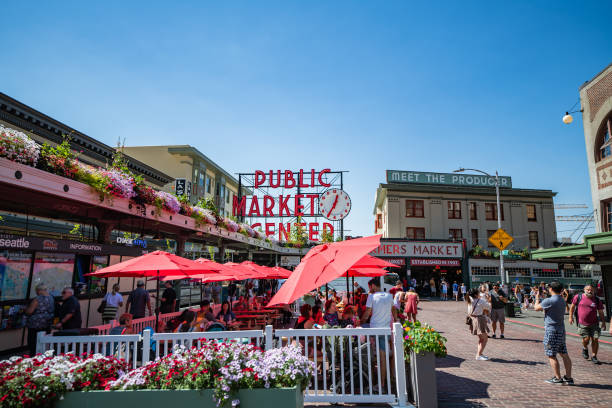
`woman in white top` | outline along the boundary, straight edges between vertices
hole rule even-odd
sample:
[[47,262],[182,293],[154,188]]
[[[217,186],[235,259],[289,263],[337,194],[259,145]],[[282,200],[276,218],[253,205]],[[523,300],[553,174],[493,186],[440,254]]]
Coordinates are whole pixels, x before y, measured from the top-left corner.
[[488,335],[489,331],[487,313],[490,312],[491,307],[489,303],[480,296],[478,289],[475,288],[470,290],[466,297],[466,302],[468,306],[468,315],[471,324],[469,324],[470,332],[474,335],[478,336],[478,345],[476,357],[476,360],[485,361],[489,359],[483,352],[488,340]]

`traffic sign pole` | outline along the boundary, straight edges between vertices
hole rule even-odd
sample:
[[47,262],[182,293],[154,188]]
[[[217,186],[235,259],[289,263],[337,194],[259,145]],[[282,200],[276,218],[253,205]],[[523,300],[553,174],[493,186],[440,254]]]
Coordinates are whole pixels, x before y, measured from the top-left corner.
[[[498,171],[496,171],[495,176],[496,195],[497,207],[498,229],[501,229],[501,208],[500,203],[499,182],[499,178]],[[500,249],[499,253],[500,267],[501,285],[504,286],[506,282],[505,275],[503,259],[502,251]]]

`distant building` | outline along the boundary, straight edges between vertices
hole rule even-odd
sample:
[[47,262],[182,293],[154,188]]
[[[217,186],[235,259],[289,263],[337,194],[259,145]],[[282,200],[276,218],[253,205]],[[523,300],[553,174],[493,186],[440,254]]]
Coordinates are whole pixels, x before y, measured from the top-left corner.
[[[431,173],[407,171],[387,171],[387,180],[377,188],[374,209],[374,233],[383,235],[385,247],[375,255],[395,258],[394,263],[404,266],[406,273],[418,279],[433,279],[462,280],[474,282],[500,279],[499,261],[491,255],[497,250],[487,239],[498,229],[496,196],[493,179],[485,176],[464,174]],[[506,249],[518,251],[529,250],[553,246],[557,239],[553,199],[556,194],[550,190],[512,188],[511,177],[502,177],[500,193],[502,228],[515,239]],[[544,265],[529,261],[528,256],[509,254],[505,268],[509,280],[527,283],[533,279],[554,278],[559,274],[557,264]]]
[[238,180],[197,149],[188,145],[166,145],[162,146],[130,146],[124,148],[124,152],[130,156],[170,174],[176,180],[164,187],[167,191],[175,193],[182,188],[192,203],[196,203],[200,198],[212,198],[221,215],[226,216],[231,215],[232,201],[234,196],[238,194]]
[[[449,174],[387,171],[387,184],[381,184],[377,191],[374,211],[375,217],[375,233],[382,234],[386,238],[430,239],[465,239],[469,248],[479,245],[485,248],[494,248],[488,241],[488,237],[497,229],[497,210],[495,189],[484,176]],[[502,228],[514,238],[508,249],[537,249],[541,247],[552,247],[557,238],[555,222],[553,199],[556,194],[550,190],[540,190],[512,188],[511,178],[502,178],[500,193]],[[401,179],[403,174],[410,174],[414,177]],[[413,175],[421,175],[417,180]],[[440,183],[440,176],[444,181]]]

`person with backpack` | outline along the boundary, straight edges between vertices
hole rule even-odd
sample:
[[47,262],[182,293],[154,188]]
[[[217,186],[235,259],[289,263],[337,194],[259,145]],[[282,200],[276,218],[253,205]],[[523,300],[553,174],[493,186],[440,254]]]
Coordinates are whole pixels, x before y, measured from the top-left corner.
[[[583,349],[582,354],[585,359],[589,360],[588,346],[590,341],[592,350],[591,361],[595,364],[601,364],[597,358],[598,346],[598,340],[602,330],[606,331],[606,323],[603,310],[603,303],[595,294],[595,290],[593,285],[589,284],[584,287],[584,293],[579,294],[574,297],[570,309],[569,320],[570,324],[576,323],[579,329],[579,334],[582,338]],[[601,328],[599,322],[601,320]]]

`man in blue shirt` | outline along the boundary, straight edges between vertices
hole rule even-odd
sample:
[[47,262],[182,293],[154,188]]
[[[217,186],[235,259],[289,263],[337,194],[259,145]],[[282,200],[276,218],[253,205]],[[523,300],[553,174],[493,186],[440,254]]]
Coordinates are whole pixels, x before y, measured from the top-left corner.
[[456,281],[454,281],[452,286],[453,296],[454,296],[456,301],[458,301],[458,291],[459,287]]
[[[562,384],[573,385],[574,383],[571,373],[572,365],[570,358],[567,353],[566,342],[566,336],[564,324],[564,318],[566,307],[565,300],[560,296],[563,286],[559,281],[554,281],[549,285],[548,290],[550,297],[545,299],[540,302],[540,294],[536,291],[536,298],[534,308],[537,311],[544,311],[545,315],[545,333],[543,343],[544,343],[545,351],[554,374],[554,377],[545,382],[552,384]],[[566,375],[561,378],[559,363],[556,356],[557,352],[561,355],[566,373]]]

